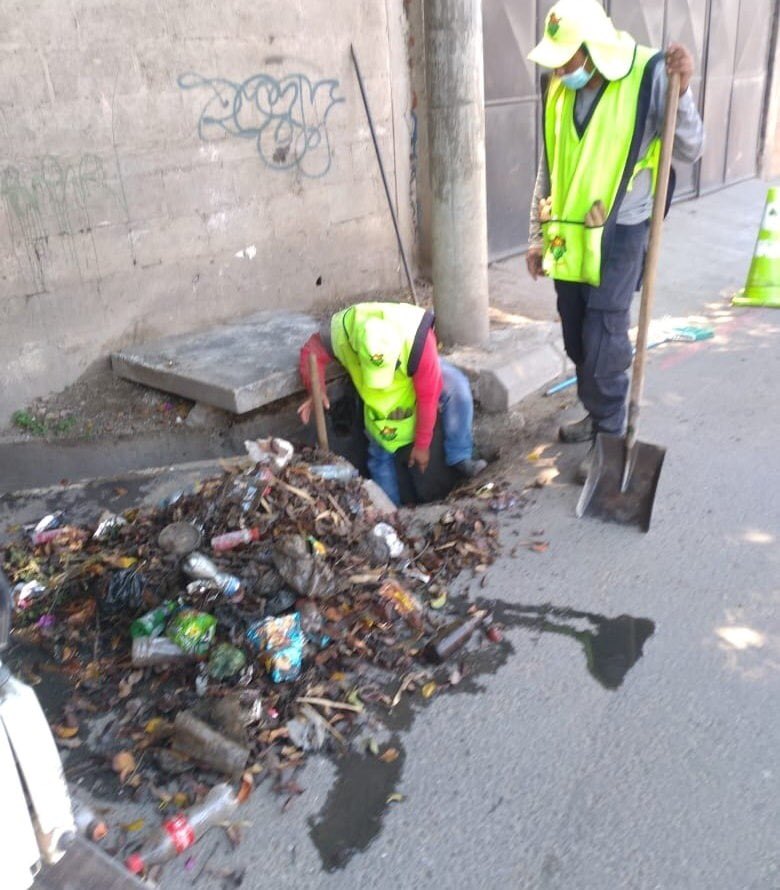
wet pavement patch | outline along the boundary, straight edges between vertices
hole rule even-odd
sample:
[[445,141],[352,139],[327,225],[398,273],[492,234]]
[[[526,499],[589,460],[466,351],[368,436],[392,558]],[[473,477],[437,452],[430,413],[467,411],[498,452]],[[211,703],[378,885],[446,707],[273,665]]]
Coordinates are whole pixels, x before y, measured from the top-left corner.
[[371,755],[351,752],[336,761],[338,772],[337,778],[318,817],[310,819],[310,836],[320,854],[325,871],[332,872],[344,867],[355,853],[365,850],[380,832],[384,813],[401,777],[405,756],[397,736],[390,741],[400,754],[394,762],[386,763]]
[[[333,872],[345,867],[353,855],[367,849],[380,832],[384,815],[401,780],[405,753],[399,733],[408,731],[418,713],[438,697],[426,699],[417,694],[412,698],[403,698],[389,714],[381,714],[381,721],[394,735],[389,743],[399,751],[399,758],[389,764],[373,756],[350,752],[335,762],[339,771],[323,808],[309,823],[311,838],[321,856],[324,870]],[[540,636],[549,633],[571,637],[582,646],[587,671],[605,688],[613,691],[619,688],[628,672],[642,656],[644,644],[656,630],[654,622],[646,618],[621,615],[612,618],[599,614],[550,605],[525,605],[496,600],[479,601],[479,607],[490,608],[494,621],[507,628],[524,628]],[[486,690],[479,677],[494,675],[515,651],[511,643],[504,639],[498,644],[472,650],[437,671],[443,681],[458,662],[463,675],[457,684],[441,688],[442,695],[479,694]]]
[[[419,693],[413,697],[403,697],[389,713],[377,711],[375,715],[394,734],[386,744],[398,751],[398,758],[388,764],[375,756],[351,751],[336,760],[337,778],[320,813],[309,821],[310,836],[319,853],[325,870],[331,872],[344,868],[354,855],[367,849],[380,832],[385,812],[401,798],[397,794],[406,755],[399,733],[408,731],[420,711],[436,700],[439,695],[426,699]],[[484,687],[476,681],[479,676],[495,674],[508,660],[515,649],[508,641],[471,651],[439,669],[436,674],[441,681],[441,695],[474,694],[484,691]],[[463,676],[456,685],[444,685],[457,663]]]
[[628,672],[642,656],[644,644],[655,631],[655,623],[648,618],[620,615],[613,618],[590,612],[549,605],[525,605],[496,600],[491,601],[494,619],[507,627],[523,627],[540,634],[552,633],[573,638],[582,646],[588,671],[605,688],[615,690],[619,688]]

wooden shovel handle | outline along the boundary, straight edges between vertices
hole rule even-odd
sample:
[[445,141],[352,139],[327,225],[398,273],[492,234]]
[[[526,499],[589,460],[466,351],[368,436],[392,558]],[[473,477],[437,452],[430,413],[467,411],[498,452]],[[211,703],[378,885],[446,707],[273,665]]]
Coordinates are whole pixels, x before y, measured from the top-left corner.
[[311,384],[312,399],[317,431],[317,435],[319,447],[325,450],[329,450],[329,446],[326,425],[317,359],[314,353],[309,353],[309,365]]
[[636,347],[629,399],[626,444],[627,451],[633,447],[637,437],[641,399],[643,393],[649,324],[652,313],[657,268],[668,185],[680,87],[679,73],[669,75],[663,126],[660,157],[651,221],[649,241],[644,269]]

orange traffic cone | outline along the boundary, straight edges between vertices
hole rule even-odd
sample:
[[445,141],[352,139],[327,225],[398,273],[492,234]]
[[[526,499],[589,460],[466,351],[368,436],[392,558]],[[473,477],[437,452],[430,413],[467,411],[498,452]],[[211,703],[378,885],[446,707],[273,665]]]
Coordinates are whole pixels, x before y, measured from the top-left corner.
[[767,195],[766,206],[745,288],[738,292],[731,301],[733,306],[760,306],[780,308],[780,188],[769,188]]

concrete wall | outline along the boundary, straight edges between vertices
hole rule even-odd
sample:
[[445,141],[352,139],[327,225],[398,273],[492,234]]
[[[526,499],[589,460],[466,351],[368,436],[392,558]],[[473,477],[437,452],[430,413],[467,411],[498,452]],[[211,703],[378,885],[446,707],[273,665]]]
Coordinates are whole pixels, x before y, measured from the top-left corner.
[[168,333],[195,330],[263,307],[303,308],[398,290],[402,285],[401,268],[373,148],[349,54],[351,41],[359,56],[407,247],[413,243],[411,90],[409,80],[406,14],[404,0],[229,0],[3,0],[0,13],[0,421],[32,396],[61,389],[116,348]]

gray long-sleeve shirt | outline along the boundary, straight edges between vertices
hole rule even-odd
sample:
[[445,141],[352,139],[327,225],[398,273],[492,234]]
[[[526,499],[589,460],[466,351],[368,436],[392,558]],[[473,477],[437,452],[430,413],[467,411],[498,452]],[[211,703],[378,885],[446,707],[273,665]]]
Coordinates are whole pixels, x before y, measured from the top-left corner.
[[[681,162],[692,163],[701,156],[704,142],[704,128],[690,88],[679,99],[673,151],[673,157]],[[633,225],[648,219],[651,215],[653,199],[651,192],[652,178],[649,170],[641,170],[635,178],[632,189],[627,192],[618,212],[617,223],[623,225]],[[652,139],[662,132],[667,80],[665,65],[661,63],[654,69],[649,108],[638,157],[643,157]],[[550,179],[546,156],[543,150],[539,165],[530,213],[529,246],[540,246],[543,240],[538,215],[539,200],[550,195]],[[584,121],[599,91],[585,88],[578,91],[575,101],[575,115],[578,125]]]

